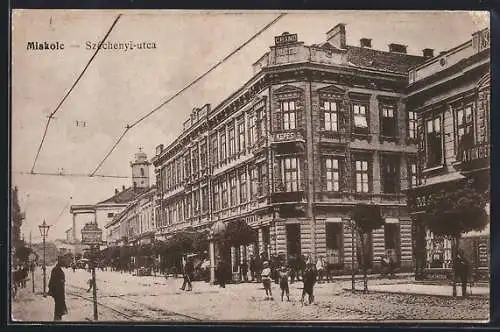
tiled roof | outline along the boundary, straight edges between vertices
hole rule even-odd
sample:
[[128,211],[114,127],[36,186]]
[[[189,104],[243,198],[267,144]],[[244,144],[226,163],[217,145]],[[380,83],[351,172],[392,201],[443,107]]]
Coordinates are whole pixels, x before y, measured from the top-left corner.
[[406,73],[410,67],[417,65],[424,62],[425,58],[422,56],[409,55],[404,53],[388,52],[362,47],[353,46],[347,45],[347,61],[355,66],[370,68],[377,70],[400,73]]
[[139,195],[143,193],[148,190],[150,189],[148,188],[136,188],[130,187],[126,189],[119,192],[113,196],[105,200],[98,203],[96,204],[119,204],[128,203],[132,201]]

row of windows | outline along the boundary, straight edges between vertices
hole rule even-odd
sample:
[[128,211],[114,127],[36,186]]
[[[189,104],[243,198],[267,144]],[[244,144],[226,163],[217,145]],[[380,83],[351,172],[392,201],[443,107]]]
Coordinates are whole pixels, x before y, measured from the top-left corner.
[[164,190],[169,190],[179,185],[186,179],[192,176],[197,176],[200,170],[204,170],[208,165],[208,151],[210,148],[211,162],[214,165],[227,161],[228,158],[234,156],[239,153],[245,153],[247,148],[252,148],[259,138],[266,136],[265,119],[264,107],[255,112],[247,114],[246,121],[243,115],[238,118],[234,121],[219,129],[210,136],[210,140],[203,139],[192,147],[183,156],[179,156],[161,169],[161,179]]
[[[342,190],[343,184],[341,180],[345,175],[345,160],[342,158],[324,157],[323,180],[324,178],[323,188],[329,192],[338,192]],[[383,157],[380,164],[381,186],[382,192],[387,193],[397,193],[400,189],[400,163],[398,158],[394,157]],[[362,159],[353,161],[354,166],[353,170],[355,187],[355,191],[359,193],[366,193],[371,192],[372,188],[371,184],[372,180],[371,161]],[[408,165],[408,183],[411,188],[417,186],[417,165],[415,161],[410,161]]]
[[[330,100],[320,100],[320,109],[322,112],[322,124],[321,128],[324,130],[338,132],[341,125],[340,120],[340,105],[338,101]],[[386,104],[382,104],[380,108],[381,135],[389,137],[397,137],[397,114],[395,105]],[[352,102],[351,106],[354,128],[354,132],[359,133],[368,133],[369,129],[369,108],[368,103],[358,102]],[[300,126],[297,121],[300,110],[296,106],[297,102],[293,100],[288,100],[280,102],[280,108],[282,123],[282,129],[287,130],[292,130]],[[411,139],[416,139],[416,112],[408,112],[408,137]]]

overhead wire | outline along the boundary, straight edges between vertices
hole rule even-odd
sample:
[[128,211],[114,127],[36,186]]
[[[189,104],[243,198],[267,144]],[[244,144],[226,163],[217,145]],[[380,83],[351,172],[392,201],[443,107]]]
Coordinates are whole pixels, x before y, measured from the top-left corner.
[[[62,105],[76,86],[87,70],[102,47],[97,47],[96,51],[93,54],[73,84],[56,107],[54,111],[49,114],[44,130],[40,143],[38,147],[36,155],[30,172],[34,172],[35,167],[48,131],[50,123],[54,116],[60,109]],[[121,16],[120,13],[115,19],[111,26],[102,40],[101,44],[105,42],[107,38],[117,23]]]
[[106,175],[100,174],[92,176],[88,174],[84,173],[68,173],[46,172],[30,172],[16,171],[13,173],[22,174],[20,175],[39,176],[48,176],[69,177],[93,177],[108,178],[127,179],[131,177],[129,176],[113,175]]
[[201,75],[197,77],[184,87],[159,105],[138,119],[130,125],[126,126],[123,132],[103,158],[98,164],[96,168],[90,173],[90,176],[94,176],[118,145],[122,140],[128,131],[155,113],[170,102],[192,86],[201,80],[218,67],[260,35],[284,16],[286,15],[286,13],[282,13],[268,23],[262,28],[242,44],[232,51],[221,60],[220,60]]

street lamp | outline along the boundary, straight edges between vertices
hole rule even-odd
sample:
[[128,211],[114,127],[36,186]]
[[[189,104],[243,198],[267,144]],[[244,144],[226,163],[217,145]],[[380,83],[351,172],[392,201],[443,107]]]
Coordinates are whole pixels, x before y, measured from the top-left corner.
[[43,296],[46,297],[46,239],[50,227],[51,226],[46,224],[45,219],[42,224],[38,226],[40,231],[41,236],[43,240],[43,268],[42,266],[43,272]]

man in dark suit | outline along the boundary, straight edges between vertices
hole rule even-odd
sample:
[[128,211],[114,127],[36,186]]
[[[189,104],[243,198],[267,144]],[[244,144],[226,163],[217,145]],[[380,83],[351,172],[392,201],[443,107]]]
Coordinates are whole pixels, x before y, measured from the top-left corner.
[[65,275],[61,267],[62,261],[62,257],[58,257],[58,261],[55,267],[52,269],[48,287],[48,294],[54,298],[55,305],[54,310],[54,321],[58,321],[62,320],[63,315],[67,314],[67,309],[65,301]]

